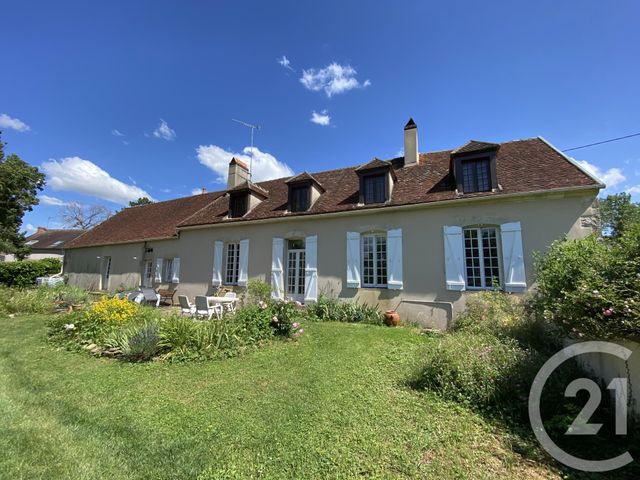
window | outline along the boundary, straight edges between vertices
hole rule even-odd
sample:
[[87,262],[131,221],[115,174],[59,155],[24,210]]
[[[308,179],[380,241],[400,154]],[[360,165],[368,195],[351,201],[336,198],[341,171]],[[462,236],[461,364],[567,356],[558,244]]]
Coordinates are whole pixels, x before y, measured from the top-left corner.
[[62,244],[64,242],[61,240],[59,240],[51,244],[51,247],[54,247]]
[[37,243],[38,243],[39,240],[31,240],[26,242],[26,245],[33,245]]
[[489,228],[468,228],[464,230],[465,260],[467,288],[492,288],[498,286],[500,278],[500,271],[496,228],[491,227]]
[[232,218],[237,218],[241,217],[245,215],[247,211],[248,199],[248,194],[239,194],[230,196],[230,201],[229,216]]
[[170,259],[166,259],[164,260],[163,275],[164,280],[167,284],[172,282],[172,278],[173,260],[171,257]]
[[287,245],[287,294],[295,297],[298,296],[304,295],[305,291],[305,241],[296,239],[294,240],[288,240]]
[[290,187],[290,211],[295,212],[299,212],[308,210],[309,206],[310,187],[306,185],[301,186],[296,186]]
[[363,200],[365,204],[380,203],[384,203],[386,200],[386,173],[380,173],[382,174],[368,175],[363,177]]
[[144,265],[143,282],[143,286],[147,287],[151,287],[153,283],[153,263],[151,260],[147,260]]
[[239,243],[228,243],[226,246],[226,254],[224,284],[234,285],[238,283],[239,261],[240,247]]
[[362,236],[362,260],[363,286],[368,287],[386,287],[387,283],[387,259],[386,238],[386,234],[368,234]]
[[481,158],[483,159],[471,160],[465,160],[462,162],[463,192],[467,193],[488,191],[491,190],[491,183],[490,162],[489,158]]

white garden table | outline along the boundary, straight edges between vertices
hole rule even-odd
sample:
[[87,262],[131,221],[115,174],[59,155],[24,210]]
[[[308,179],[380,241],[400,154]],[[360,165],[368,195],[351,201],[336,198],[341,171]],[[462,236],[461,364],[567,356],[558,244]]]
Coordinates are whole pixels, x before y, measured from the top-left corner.
[[207,300],[210,306],[217,305],[222,305],[224,309],[225,309],[231,312],[235,312],[235,305],[238,299],[233,297],[215,296],[206,296]]

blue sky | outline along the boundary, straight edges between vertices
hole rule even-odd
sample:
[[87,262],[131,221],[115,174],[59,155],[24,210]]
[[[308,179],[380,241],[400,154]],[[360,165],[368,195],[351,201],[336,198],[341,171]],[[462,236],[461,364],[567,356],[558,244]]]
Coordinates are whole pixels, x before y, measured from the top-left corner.
[[[402,147],[402,128],[410,116],[418,123],[421,152],[455,148],[470,139],[501,141],[540,135],[563,149],[640,131],[640,29],[640,3],[636,1],[581,1],[404,2],[400,7],[388,2],[224,2],[184,1],[24,2],[2,1],[3,74],[0,78],[0,125],[8,150],[48,172],[48,184],[40,205],[25,217],[24,226],[58,226],[60,203],[104,204],[114,209],[143,193],[159,201],[191,194],[194,189],[220,190],[230,154],[241,153],[249,143],[249,131],[230,120],[235,117],[263,126],[256,136],[257,155],[254,171],[258,179],[295,172],[330,169],[397,155]],[[576,159],[589,163],[610,185],[609,192],[630,191],[640,200],[640,136],[626,140],[571,152]]]

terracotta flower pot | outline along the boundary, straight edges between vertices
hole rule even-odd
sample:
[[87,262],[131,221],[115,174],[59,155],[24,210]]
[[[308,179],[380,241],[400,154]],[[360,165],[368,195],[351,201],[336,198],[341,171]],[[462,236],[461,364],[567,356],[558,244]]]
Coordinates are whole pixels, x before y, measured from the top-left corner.
[[400,321],[400,317],[398,313],[394,310],[390,310],[385,312],[385,324],[388,326],[395,326],[399,325]]

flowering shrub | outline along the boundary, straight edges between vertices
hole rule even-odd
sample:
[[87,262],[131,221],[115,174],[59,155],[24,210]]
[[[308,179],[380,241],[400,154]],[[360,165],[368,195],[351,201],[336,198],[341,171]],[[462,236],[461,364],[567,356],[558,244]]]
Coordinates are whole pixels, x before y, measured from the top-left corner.
[[300,321],[304,314],[301,303],[299,302],[293,302],[285,298],[283,301],[273,302],[269,309],[272,314],[271,321],[271,325],[277,335],[298,338],[304,331],[300,325]]
[[111,324],[121,324],[129,322],[135,318],[140,313],[141,307],[137,304],[126,299],[121,299],[117,297],[110,298],[104,297],[101,300],[93,304],[91,308],[86,313],[86,318],[91,322]]
[[640,224],[629,227],[619,239],[608,241],[592,236],[581,240],[559,241],[553,244],[546,255],[538,260],[537,269],[538,290],[530,306],[538,316],[552,322],[567,335],[574,337],[605,338],[640,337]]

